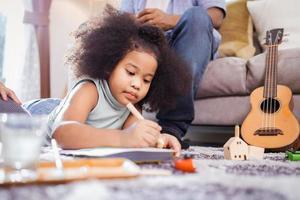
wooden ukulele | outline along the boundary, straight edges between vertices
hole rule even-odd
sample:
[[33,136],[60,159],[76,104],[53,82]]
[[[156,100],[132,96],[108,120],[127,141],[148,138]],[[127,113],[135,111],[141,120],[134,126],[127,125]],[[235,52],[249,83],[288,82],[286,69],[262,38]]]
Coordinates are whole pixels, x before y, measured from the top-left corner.
[[266,32],[266,45],[267,47],[266,60],[265,83],[263,87],[256,88],[250,95],[251,110],[242,124],[241,131],[242,138],[249,144],[260,147],[273,149],[284,147],[293,143],[299,137],[299,123],[289,108],[292,104],[292,93],[290,89],[283,85],[277,85],[277,71],[278,49],[278,45],[281,43],[283,35],[283,29],[273,29]]

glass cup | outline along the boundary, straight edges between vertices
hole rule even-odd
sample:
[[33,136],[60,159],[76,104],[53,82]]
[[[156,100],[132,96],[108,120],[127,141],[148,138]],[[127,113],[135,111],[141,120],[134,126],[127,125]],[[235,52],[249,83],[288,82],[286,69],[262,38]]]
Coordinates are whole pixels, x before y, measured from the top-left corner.
[[39,159],[41,147],[45,140],[45,136],[47,124],[46,116],[31,116],[24,114],[0,114],[0,133],[2,145],[2,153],[3,163],[5,174],[5,180],[11,182],[23,182],[36,180],[37,176],[36,169]]

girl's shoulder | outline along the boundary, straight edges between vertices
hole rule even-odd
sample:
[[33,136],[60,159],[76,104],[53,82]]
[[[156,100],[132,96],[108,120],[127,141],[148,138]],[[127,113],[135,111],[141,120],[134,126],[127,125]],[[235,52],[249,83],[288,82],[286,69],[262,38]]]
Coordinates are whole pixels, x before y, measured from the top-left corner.
[[79,102],[85,101],[85,103],[91,104],[95,106],[97,104],[99,96],[98,91],[98,89],[95,81],[88,79],[84,80],[79,81],[75,86],[74,86],[69,94],[69,96],[67,99],[70,101],[81,101]]
[[95,81],[88,79],[84,79],[86,80],[82,80],[77,83],[73,88],[71,92],[71,93],[73,92],[77,93],[77,92],[85,94],[89,96],[91,95],[98,94],[96,83]]

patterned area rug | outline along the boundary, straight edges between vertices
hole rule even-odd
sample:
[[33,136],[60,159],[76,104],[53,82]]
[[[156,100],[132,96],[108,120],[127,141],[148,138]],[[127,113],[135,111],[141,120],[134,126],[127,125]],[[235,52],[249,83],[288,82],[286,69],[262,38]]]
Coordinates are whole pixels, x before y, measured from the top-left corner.
[[146,196],[146,194],[156,199],[159,195],[163,199],[274,199],[278,200],[291,199],[300,199],[300,192],[298,191],[300,187],[300,162],[292,162],[287,160],[284,153],[266,153],[263,160],[234,161],[228,160],[224,160],[223,152],[223,148],[193,147],[186,151],[183,154],[193,155],[197,169],[197,174],[184,174],[173,169],[171,163],[164,163],[159,166],[151,165],[145,165],[141,168],[159,168],[172,169],[175,176],[169,177],[158,177],[151,179],[143,179],[138,183],[134,182],[125,184],[121,186],[117,184],[110,185],[121,198],[119,199],[128,199],[123,197],[127,196],[128,191],[138,199]]
[[84,181],[58,185],[31,186],[6,188],[0,188],[0,199],[63,199],[67,200],[72,199],[112,199],[116,200],[147,199],[165,199],[169,200],[180,199],[214,199],[218,200],[233,199],[247,199],[260,200],[264,199],[281,200],[300,200],[300,162],[293,162],[286,160],[284,153],[266,153],[263,160],[236,161],[224,160],[222,148],[192,147],[188,150],[183,152],[183,155],[193,155],[197,169],[197,173],[189,174],[174,170],[172,163],[168,162],[157,165],[153,164],[144,164],[139,166],[144,169],[151,169],[155,168],[172,170],[173,176],[145,176],[134,179],[122,180],[96,180]]

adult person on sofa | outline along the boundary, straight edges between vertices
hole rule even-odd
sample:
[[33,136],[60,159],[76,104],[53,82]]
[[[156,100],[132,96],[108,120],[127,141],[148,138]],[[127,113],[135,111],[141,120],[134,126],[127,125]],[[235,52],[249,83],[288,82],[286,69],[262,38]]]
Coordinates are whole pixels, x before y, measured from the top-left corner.
[[[170,110],[160,110],[157,117],[162,128],[162,132],[172,134],[180,141],[185,134],[190,124],[194,118],[194,98],[202,75],[209,61],[216,57],[218,47],[220,43],[221,37],[217,30],[221,25],[226,12],[224,0],[138,0],[122,0],[120,10],[134,14],[141,23],[146,23],[157,26],[163,29],[170,45],[178,55],[185,59],[192,73],[192,84],[189,93],[184,96],[178,97],[176,109]],[[181,143],[183,148],[189,147],[187,144]]]

